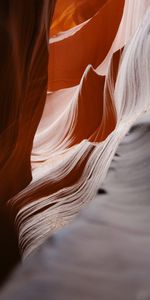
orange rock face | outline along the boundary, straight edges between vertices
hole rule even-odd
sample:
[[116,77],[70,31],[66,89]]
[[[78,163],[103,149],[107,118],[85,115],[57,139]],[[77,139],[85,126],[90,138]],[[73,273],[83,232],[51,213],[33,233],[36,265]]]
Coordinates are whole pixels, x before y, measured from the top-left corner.
[[54,9],[55,1],[40,1],[34,0],[28,1],[9,0],[0,2],[0,40],[1,50],[0,59],[0,225],[1,247],[0,253],[1,259],[0,279],[5,276],[18,258],[17,241],[14,230],[14,224],[9,221],[13,215],[7,207],[7,203],[11,198],[28,185],[32,178],[32,175],[30,159],[34,135],[42,114],[46,97],[48,73],[47,74],[48,56],[48,36],[49,28]]
[[1,168],[0,175],[1,184],[0,191],[1,204],[22,189],[30,182],[32,177],[31,173],[30,158],[34,135],[43,110],[46,96],[47,86],[48,43],[47,36],[55,1],[44,1],[44,5],[38,1],[23,1],[23,2],[12,0],[14,1],[6,1],[5,4],[0,3],[0,16],[1,22],[0,26],[1,54],[0,65],[1,73],[0,88],[1,92],[0,97],[0,164]]

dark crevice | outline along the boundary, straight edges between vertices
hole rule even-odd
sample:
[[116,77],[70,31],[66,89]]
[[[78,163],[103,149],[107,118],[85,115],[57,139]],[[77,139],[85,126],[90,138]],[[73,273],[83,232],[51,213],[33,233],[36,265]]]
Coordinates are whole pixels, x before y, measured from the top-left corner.
[[97,192],[97,194],[107,194],[106,190],[102,188],[99,188]]

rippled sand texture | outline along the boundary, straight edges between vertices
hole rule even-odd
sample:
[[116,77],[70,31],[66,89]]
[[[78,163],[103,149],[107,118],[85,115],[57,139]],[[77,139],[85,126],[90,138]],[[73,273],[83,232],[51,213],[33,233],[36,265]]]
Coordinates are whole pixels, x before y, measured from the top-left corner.
[[[15,125],[8,128],[16,128],[11,137],[15,143],[11,158],[8,151],[9,159],[1,176],[3,180],[2,200],[7,200],[7,208],[14,220],[14,224],[19,238],[19,246],[24,256],[29,255],[52,232],[70,222],[83,206],[94,198],[98,186],[102,184],[119,143],[137,118],[149,110],[150,102],[150,62],[149,58],[150,44],[150,0],[125,0],[93,1],[57,0],[50,34],[49,29],[50,16],[54,7],[47,0],[36,9],[31,8],[31,21],[27,23],[34,29],[27,28],[25,20],[19,13],[20,24],[13,18],[11,43],[14,40],[13,61],[16,67],[14,59],[21,58],[21,63],[17,62],[17,70],[13,78],[18,89],[15,89],[15,94],[18,100],[15,111],[17,115]],[[17,48],[14,42],[18,41],[17,32],[24,25],[25,37],[21,34],[22,39]],[[11,193],[8,194],[6,175],[10,179]],[[6,138],[7,147],[12,147],[12,140]],[[26,34],[32,41],[27,47]],[[24,53],[23,60],[18,53]],[[32,170],[30,170],[30,155],[31,159]],[[15,84],[11,80],[12,90]],[[6,161],[6,157],[2,157],[2,162]],[[44,102],[45,107],[41,118]],[[13,169],[17,174],[12,175]],[[23,11],[26,9],[20,4]],[[48,59],[48,46],[49,48],[49,62]],[[32,16],[34,10],[37,14]]]

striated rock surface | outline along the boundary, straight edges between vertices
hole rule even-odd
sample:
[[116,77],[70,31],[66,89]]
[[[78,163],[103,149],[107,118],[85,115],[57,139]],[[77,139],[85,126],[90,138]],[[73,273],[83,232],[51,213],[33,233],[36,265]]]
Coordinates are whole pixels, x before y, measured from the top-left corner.
[[104,183],[100,188],[96,197],[87,208],[82,210],[79,215],[73,223],[46,240],[41,247],[27,259],[23,263],[12,276],[9,281],[4,287],[0,295],[1,300],[22,300],[39,299],[48,300],[53,299],[57,300],[69,299],[74,300],[78,299],[97,300],[101,299],[108,300],[126,300],[141,299],[148,300],[150,296],[149,282],[150,274],[149,251],[150,253],[150,210],[149,195],[150,189],[149,185],[150,167],[149,140],[150,142],[150,124],[141,122],[135,125],[126,136],[117,150]]

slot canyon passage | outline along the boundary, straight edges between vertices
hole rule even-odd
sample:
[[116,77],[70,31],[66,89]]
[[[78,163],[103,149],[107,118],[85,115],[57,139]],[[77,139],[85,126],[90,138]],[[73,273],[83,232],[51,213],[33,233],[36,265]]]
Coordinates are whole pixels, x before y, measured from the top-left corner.
[[[3,286],[0,298],[5,299],[100,299],[113,300],[128,299],[136,300],[150,299],[149,281],[150,273],[148,252],[150,240],[149,213],[149,150],[150,96],[150,0],[6,0],[0,2],[0,39],[1,43],[0,68],[0,179],[0,234],[1,238],[0,255],[0,281]],[[19,264],[19,269],[13,276],[12,271]]]

